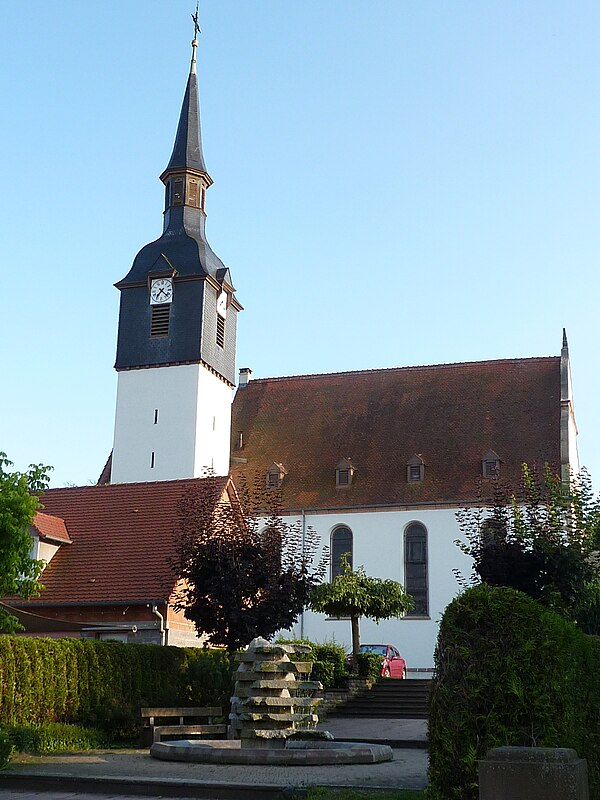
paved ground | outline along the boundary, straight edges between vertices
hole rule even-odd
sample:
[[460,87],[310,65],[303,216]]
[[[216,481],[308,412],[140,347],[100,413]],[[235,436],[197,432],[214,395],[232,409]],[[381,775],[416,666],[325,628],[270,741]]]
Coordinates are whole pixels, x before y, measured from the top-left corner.
[[[102,792],[102,799],[127,800],[132,796],[225,798],[229,800],[258,800],[264,798],[283,799],[286,789],[307,787],[312,785],[375,788],[422,788],[426,787],[427,751],[413,746],[411,749],[394,748],[394,760],[382,764],[306,767],[207,765],[158,761],[150,757],[147,750],[121,751],[97,751],[90,753],[22,757],[0,776],[0,800],[91,800],[95,793]],[[425,739],[426,723],[420,720],[363,720],[339,718],[329,720],[324,727],[332,732],[337,739],[363,737],[370,740],[393,741]]]

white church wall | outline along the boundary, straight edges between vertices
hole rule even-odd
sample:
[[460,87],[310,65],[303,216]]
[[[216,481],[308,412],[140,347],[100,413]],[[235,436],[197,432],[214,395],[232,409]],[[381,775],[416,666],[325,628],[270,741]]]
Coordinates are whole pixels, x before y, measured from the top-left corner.
[[190,364],[119,372],[118,380],[113,455],[111,479],[113,483],[170,480],[202,476],[206,468],[212,468],[218,474],[228,474],[229,451],[231,388],[200,364]]
[[[440,618],[446,606],[461,591],[452,569],[457,568],[468,578],[471,571],[471,560],[462,553],[453,542],[461,535],[456,520],[456,509],[382,510],[363,512],[309,514],[305,515],[305,525],[313,528],[320,536],[322,545],[329,545],[332,531],[340,525],[347,525],[353,533],[353,567],[362,565],[370,576],[397,580],[404,584],[404,532],[410,523],[419,522],[426,528],[428,536],[428,586],[429,614],[427,618],[410,617],[382,621],[378,624],[371,620],[362,619],[360,624],[361,640],[365,642],[388,642],[397,646],[407,661],[409,669],[431,669]],[[321,642],[332,639],[350,649],[351,641],[350,620],[329,620],[323,615],[306,611],[293,630],[293,635]],[[289,522],[301,521],[300,517],[286,517]]]

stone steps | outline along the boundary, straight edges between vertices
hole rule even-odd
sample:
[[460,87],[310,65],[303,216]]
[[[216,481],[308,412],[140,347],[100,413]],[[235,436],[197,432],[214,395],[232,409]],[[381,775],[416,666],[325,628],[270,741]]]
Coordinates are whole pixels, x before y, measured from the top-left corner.
[[430,683],[428,679],[409,679],[405,680],[381,679],[369,690],[360,693],[330,711],[328,717],[361,717],[397,719],[427,719],[427,700]]

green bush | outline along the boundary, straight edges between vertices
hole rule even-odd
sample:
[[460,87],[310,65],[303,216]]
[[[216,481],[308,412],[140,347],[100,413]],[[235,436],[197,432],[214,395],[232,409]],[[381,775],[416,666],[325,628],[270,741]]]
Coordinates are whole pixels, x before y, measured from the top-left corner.
[[45,753],[67,751],[80,751],[100,748],[109,746],[112,742],[96,730],[63,723],[48,723],[50,724],[27,727],[22,726],[7,727],[6,732],[15,750],[22,752],[35,753]]
[[288,639],[278,638],[276,642],[280,644],[303,645],[311,646],[311,652],[303,657],[306,661],[313,661],[313,668],[309,679],[321,681],[324,689],[343,686],[348,676],[348,672],[345,657],[345,649],[334,642],[316,643],[306,639]]
[[112,739],[129,738],[137,735],[141,727],[140,710],[142,706],[173,706],[195,704],[222,705],[226,714],[230,694],[231,670],[223,651],[72,639],[49,639],[0,636],[0,724],[4,726],[38,726],[56,722],[68,723],[99,729]]
[[14,747],[7,732],[4,730],[0,730],[0,770],[5,769],[8,765],[11,756],[14,750]]
[[382,656],[371,653],[358,653],[356,657],[357,659],[357,669],[359,677],[366,677],[377,678],[381,677],[381,673],[383,660]]
[[317,660],[313,661],[312,670],[309,678],[314,681],[320,681],[325,690],[334,686],[335,678],[335,665],[330,661],[324,661]]
[[331,666],[327,668],[327,673],[331,675],[331,682],[327,684],[324,683],[324,688],[338,687],[344,684],[348,676],[345,654],[345,649],[334,642],[327,642],[314,645],[314,656],[315,662],[325,663]]
[[571,623],[516,590],[482,585],[468,590],[449,605],[442,618],[435,656],[436,674],[430,691],[429,708],[430,796],[432,800],[478,800],[477,765],[490,748],[507,745],[520,746],[569,747],[588,760],[591,797],[600,799],[600,638],[585,635]]

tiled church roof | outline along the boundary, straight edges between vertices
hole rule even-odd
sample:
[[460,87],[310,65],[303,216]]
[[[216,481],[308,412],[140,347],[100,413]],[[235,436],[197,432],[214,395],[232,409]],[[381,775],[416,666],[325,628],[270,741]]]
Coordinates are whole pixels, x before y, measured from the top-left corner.
[[[433,503],[458,503],[474,498],[484,455],[493,449],[501,460],[501,476],[517,486],[522,462],[551,464],[558,472],[560,461],[560,361],[558,357],[504,360],[253,380],[237,391],[233,406],[232,431],[232,477],[265,473],[272,463],[282,464],[287,472],[282,484],[284,507],[291,510]],[[342,458],[350,458],[355,471],[350,487],[335,487],[335,468]],[[424,481],[407,483],[406,464],[417,453],[425,463]]]
[[[137,483],[50,489],[40,498],[45,510],[40,516],[56,515],[65,520],[73,545],[60,548],[44,571],[41,579],[46,589],[28,604],[21,601],[17,605],[138,601],[168,599],[175,583],[175,577],[169,565],[169,559],[174,553],[173,533],[177,525],[179,503],[184,494],[195,487],[209,487],[205,478],[147,483]],[[215,478],[215,490],[220,496],[227,487],[228,478]]]

